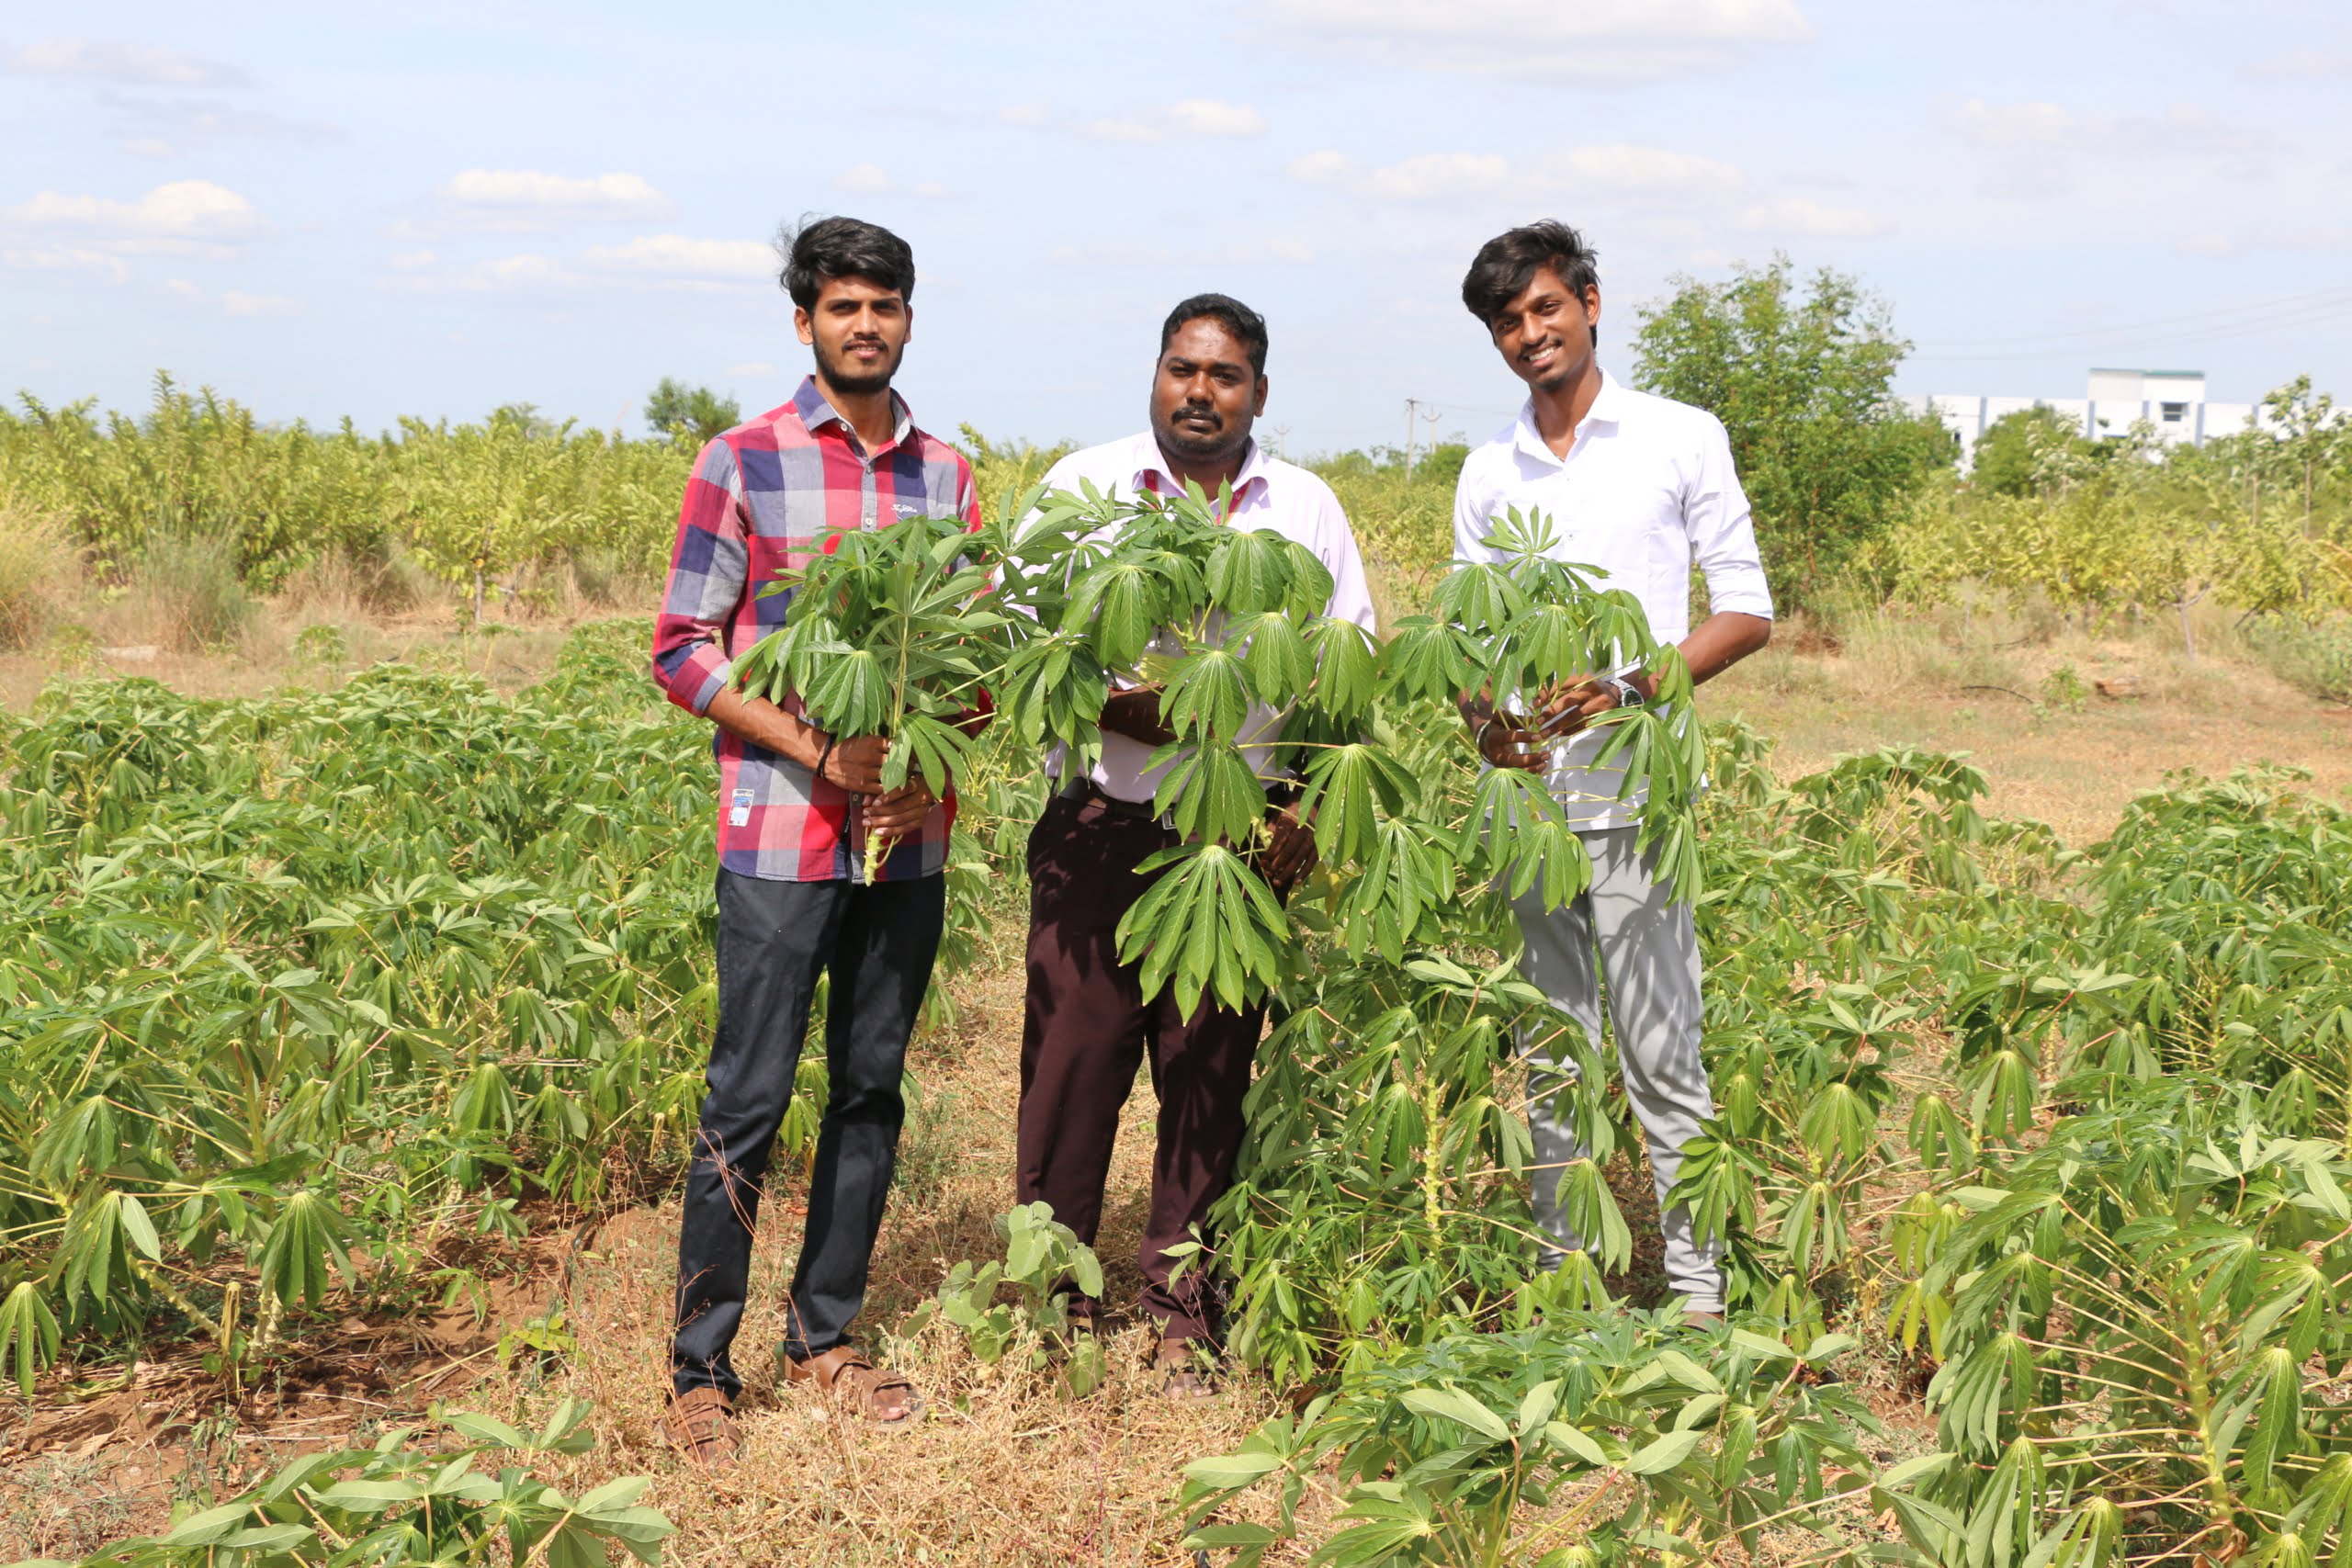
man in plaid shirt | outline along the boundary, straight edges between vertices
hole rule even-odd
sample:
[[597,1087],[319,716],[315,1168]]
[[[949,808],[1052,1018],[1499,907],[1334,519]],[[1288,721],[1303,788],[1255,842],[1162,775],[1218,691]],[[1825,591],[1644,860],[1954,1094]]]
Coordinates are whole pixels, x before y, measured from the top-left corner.
[[[908,516],[978,517],[972,475],[961,455],[917,428],[890,386],[910,330],[911,249],[886,229],[833,217],[805,225],[788,243],[782,281],[817,368],[788,402],[710,441],[689,479],[652,654],[654,677],[672,701],[713,721],[718,771],[718,1023],[683,1213],[669,1435],[684,1453],[705,1465],[731,1463],[741,1442],[730,1409],[741,1384],[729,1356],[746,1301],[752,1238],[770,1155],[788,1103],[818,976],[831,976],[825,1040],[831,1089],[817,1144],[804,1244],[787,1302],[786,1378],[845,1394],[862,1416],[884,1424],[910,1421],[922,1407],[906,1380],[874,1368],[844,1337],[862,1300],[903,1122],[902,1062],[944,924],[944,864],[955,801],[934,799],[917,772],[895,793],[879,788],[888,742],[873,737],[838,740],[809,721],[797,695],[780,705],[734,689],[729,662],[783,621],[789,593],[759,593],[781,571],[802,565],[841,530],[886,526]],[[872,882],[865,879],[862,844],[877,832],[889,846]]]

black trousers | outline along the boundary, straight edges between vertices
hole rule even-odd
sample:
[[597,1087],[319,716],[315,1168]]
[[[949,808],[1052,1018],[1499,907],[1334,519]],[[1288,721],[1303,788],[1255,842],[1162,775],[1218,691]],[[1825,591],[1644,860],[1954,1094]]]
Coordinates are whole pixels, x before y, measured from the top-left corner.
[[1138,966],[1119,962],[1114,933],[1121,919],[1157,879],[1135,874],[1143,860],[1178,841],[1174,833],[1102,800],[1062,796],[1050,800],[1028,840],[1032,895],[1017,1138],[1016,1191],[1020,1202],[1046,1201],[1083,1243],[1096,1241],[1119,1120],[1140,1063],[1148,1060],[1159,1104],[1149,1201],[1139,1250],[1144,1307],[1169,1338],[1206,1339],[1215,1335],[1217,1307],[1207,1269],[1196,1266],[1177,1280],[1166,1248],[1191,1239],[1230,1183],[1246,1127],[1244,1105],[1266,1010],[1263,1003],[1233,1012],[1204,998],[1189,1018],[1181,1013],[1172,987],[1144,1001]]
[[931,975],[944,920],[944,883],[940,875],[871,885],[754,879],[722,871],[718,874],[718,1024],[682,1218],[673,1370],[677,1392],[715,1385],[733,1394],[741,1385],[729,1355],[744,1310],[752,1239],[772,1149],[789,1101],[818,978],[831,976],[825,1043],[831,1088],[816,1147],[805,1238],[787,1303],[786,1354],[801,1359],[839,1345],[863,1303],[872,1250],[883,1215],[904,1114],[901,1082],[906,1048]]

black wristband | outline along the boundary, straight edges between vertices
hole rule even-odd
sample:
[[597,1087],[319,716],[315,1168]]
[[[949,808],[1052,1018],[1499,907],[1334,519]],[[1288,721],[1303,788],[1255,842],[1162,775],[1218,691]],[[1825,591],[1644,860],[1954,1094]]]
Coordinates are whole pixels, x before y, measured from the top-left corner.
[[812,780],[821,780],[823,770],[836,745],[838,738],[829,735],[820,751],[820,756],[812,771]]

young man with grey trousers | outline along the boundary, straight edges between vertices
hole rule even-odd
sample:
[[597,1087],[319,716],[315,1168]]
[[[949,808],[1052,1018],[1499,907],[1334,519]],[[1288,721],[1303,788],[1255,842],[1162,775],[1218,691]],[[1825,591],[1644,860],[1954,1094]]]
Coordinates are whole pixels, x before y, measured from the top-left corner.
[[[1723,424],[1705,411],[1634,390],[1604,373],[1596,356],[1600,302],[1595,253],[1565,223],[1544,221],[1510,231],[1482,246],[1463,283],[1463,301],[1531,395],[1515,422],[1465,459],[1455,500],[1455,558],[1469,562],[1498,558],[1483,542],[1510,508],[1544,513],[1554,528],[1553,558],[1602,569],[1606,586],[1635,594],[1658,641],[1678,645],[1696,682],[1707,680],[1768,643],[1773,607]],[[1647,675],[1600,673],[1553,694],[1525,720],[1499,714],[1487,699],[1465,699],[1464,709],[1488,764],[1544,773],[1593,862],[1590,888],[1548,912],[1535,892],[1515,901],[1526,977],[1599,1043],[1605,987],[1627,1096],[1644,1130],[1661,1211],[1667,1279],[1694,1318],[1719,1316],[1724,1306],[1719,1246],[1697,1243],[1688,1212],[1666,1204],[1686,1146],[1714,1111],[1701,1053],[1701,967],[1690,906],[1674,902],[1635,844],[1643,796],[1618,799],[1621,768],[1593,766],[1603,739],[1589,723],[1613,708],[1651,701],[1655,683]],[[1587,1152],[1551,1103],[1574,1069],[1541,1056],[1530,1061],[1530,1124],[1535,1161],[1533,1212],[1546,1269],[1582,1244],[1565,1224],[1556,1195],[1562,1170]],[[1711,613],[1694,630],[1689,626],[1689,575],[1694,560],[1706,578]]]

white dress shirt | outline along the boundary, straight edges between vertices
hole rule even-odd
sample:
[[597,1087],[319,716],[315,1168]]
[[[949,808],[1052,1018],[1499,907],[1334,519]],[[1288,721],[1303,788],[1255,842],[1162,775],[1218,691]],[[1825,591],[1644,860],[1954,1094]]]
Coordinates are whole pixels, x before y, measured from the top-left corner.
[[[1231,525],[1247,530],[1270,530],[1309,548],[1329,572],[1335,584],[1325,614],[1374,630],[1374,614],[1357,544],[1338,499],[1325,481],[1307,470],[1267,456],[1254,440],[1232,487]],[[1184,485],[1170,471],[1155,436],[1148,432],[1073,453],[1060,459],[1045,477],[1046,487],[1077,491],[1084,479],[1107,495],[1181,494]],[[1091,775],[1096,786],[1115,799],[1139,803],[1151,801],[1166,771],[1147,767],[1155,747],[1105,730],[1102,754]],[[1241,750],[1263,778],[1281,727],[1275,709],[1261,705],[1253,708],[1243,725]],[[1057,751],[1047,759],[1047,772],[1058,777],[1063,763]]]
[[[1679,644],[1690,633],[1690,573],[1694,561],[1705,576],[1711,610],[1772,617],[1771,599],[1723,424],[1706,411],[1629,388],[1603,372],[1602,385],[1564,458],[1554,454],[1538,430],[1532,398],[1512,424],[1468,455],[1459,478],[1454,513],[1454,556],[1462,562],[1496,562],[1501,553],[1481,543],[1511,507],[1546,516],[1555,537],[1552,558],[1600,570],[1602,588],[1629,590],[1641,604],[1653,634],[1661,644]],[[1606,728],[1576,735],[1554,748],[1546,782],[1581,831],[1635,826],[1643,795],[1618,801],[1623,768],[1590,766],[1606,738]]]

